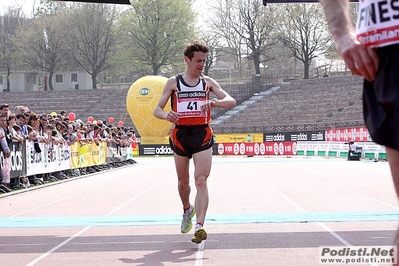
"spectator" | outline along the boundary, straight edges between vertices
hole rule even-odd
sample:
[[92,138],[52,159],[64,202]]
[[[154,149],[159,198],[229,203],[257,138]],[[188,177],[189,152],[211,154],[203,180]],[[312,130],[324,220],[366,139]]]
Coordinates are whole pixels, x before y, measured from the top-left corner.
[[25,112],[25,107],[23,106],[16,106],[15,109],[15,113],[14,111],[15,115],[21,114],[24,114]]
[[44,137],[44,133],[46,132],[46,128],[48,125],[48,116],[46,114],[42,114],[40,115],[39,116],[39,126],[38,131],[40,135],[40,136]]
[[31,114],[30,112],[29,118],[27,123],[28,133],[28,138],[29,140],[34,142],[35,144],[35,148],[36,152],[41,152],[38,144],[40,140],[41,142],[42,137],[40,133],[39,134],[40,126],[40,122],[37,115],[36,114],[32,112]]
[[[7,117],[4,113],[0,113],[0,143],[1,151],[3,152],[4,160],[8,160],[10,156],[11,152],[9,146],[10,145],[12,141],[12,137],[8,129],[7,121]],[[5,189],[6,187],[6,192],[11,192],[10,185],[9,187],[10,180],[9,175],[7,176],[3,170],[2,175],[2,188]],[[3,163],[4,165],[4,162],[0,162]]]
[[53,138],[54,144],[62,145],[66,145],[67,144],[65,140],[62,135],[64,133],[64,129],[66,132],[66,127],[62,122],[58,121],[56,123],[55,130],[55,134],[53,131]]
[[19,142],[21,146],[23,144],[24,138],[21,134],[20,130],[21,128],[14,122],[16,122],[16,118],[15,114],[10,114],[8,118],[8,128],[12,136],[13,140],[15,140]]
[[74,126],[72,124],[68,125],[68,126],[65,138],[67,143],[67,145],[71,146],[72,145],[78,141],[78,137],[77,136],[74,132]]
[[9,109],[9,105],[7,104],[4,104],[0,105],[0,113],[6,116],[7,117],[8,117],[10,113]]
[[93,128],[92,135],[92,139],[98,146],[101,139],[100,127],[98,125],[94,125]]
[[60,111],[60,114],[59,112],[61,119],[64,119],[66,115],[66,111],[65,110],[61,110],[63,111]]
[[18,114],[16,114],[16,122],[15,122],[21,129],[20,131],[22,136],[25,138],[26,138],[28,134],[27,131],[26,127],[26,123],[25,120],[26,122],[25,115],[20,113]]

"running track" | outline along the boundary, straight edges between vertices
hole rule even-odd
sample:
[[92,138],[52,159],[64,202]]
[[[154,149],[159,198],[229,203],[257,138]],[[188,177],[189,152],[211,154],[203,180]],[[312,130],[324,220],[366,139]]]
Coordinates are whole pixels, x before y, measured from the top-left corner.
[[[57,184],[30,190],[26,193],[17,193],[0,198],[0,265],[40,265],[44,266],[67,265],[156,265],[190,265],[194,266],[227,265],[283,265],[307,266],[319,265],[319,246],[391,246],[396,231],[399,209],[387,162],[361,161],[357,162],[336,158],[332,159],[311,157],[228,157],[216,156],[214,160],[212,171],[208,183],[210,194],[210,203],[205,227],[208,233],[208,239],[199,245],[191,243],[192,232],[182,235],[179,230],[182,209],[177,190],[176,176],[172,157],[137,157],[135,165],[90,175]],[[192,183],[192,200],[196,189]]]

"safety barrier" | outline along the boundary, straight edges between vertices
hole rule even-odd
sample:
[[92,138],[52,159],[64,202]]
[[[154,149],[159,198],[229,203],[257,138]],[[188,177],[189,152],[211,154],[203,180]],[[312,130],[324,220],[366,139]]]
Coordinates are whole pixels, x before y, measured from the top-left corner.
[[34,142],[26,141],[21,145],[17,142],[13,142],[10,146],[11,152],[11,156],[6,159],[1,151],[0,156],[0,166],[2,173],[4,168],[4,161],[8,160],[11,166],[10,179],[17,178],[21,176],[29,176],[49,173],[85,167],[98,166],[107,163],[118,162],[122,162],[133,158],[133,152],[132,147],[120,147],[113,143],[99,142],[98,146],[95,142],[84,144],[76,143],[71,146],[65,145],[48,145],[43,143],[39,143],[40,150],[34,147]]

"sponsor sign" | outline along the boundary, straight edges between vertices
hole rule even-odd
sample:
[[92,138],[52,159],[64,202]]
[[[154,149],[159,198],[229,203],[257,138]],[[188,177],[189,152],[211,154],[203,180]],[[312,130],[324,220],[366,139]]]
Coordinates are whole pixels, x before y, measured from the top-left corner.
[[325,141],[334,142],[350,142],[348,141],[363,142],[372,141],[370,136],[366,127],[356,127],[354,128],[346,128],[334,129],[326,130],[325,133]]
[[305,132],[292,132],[270,133],[265,133],[264,136],[264,142],[286,141],[325,141],[325,136],[324,138],[325,132],[323,131],[309,131]]
[[297,142],[260,142],[254,143],[221,143],[217,144],[217,151],[219,155],[296,155],[297,147],[296,149]]
[[70,169],[71,150],[68,145],[61,146],[57,145],[52,146],[41,143],[38,143],[41,149],[41,153],[37,153],[34,148],[34,143],[30,141],[25,142],[25,147],[26,171],[24,174],[28,176],[43,173],[48,173]]
[[237,143],[246,142],[263,142],[263,133],[245,133],[241,134],[215,134],[215,142],[218,143],[224,143],[239,142]]
[[173,155],[173,151],[168,144],[161,144],[159,145],[140,145],[139,148],[139,155]]

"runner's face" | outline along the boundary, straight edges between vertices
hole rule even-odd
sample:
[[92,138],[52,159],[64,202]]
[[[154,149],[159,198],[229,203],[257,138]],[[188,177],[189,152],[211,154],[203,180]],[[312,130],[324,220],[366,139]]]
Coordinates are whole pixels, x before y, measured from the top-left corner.
[[186,56],[186,61],[189,71],[192,71],[199,75],[202,73],[206,60],[207,54],[202,52],[194,52],[194,55],[192,59],[190,61]]

